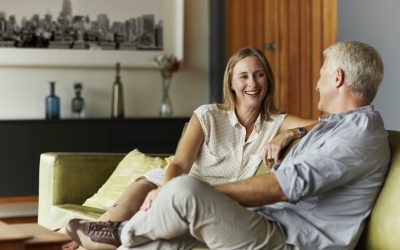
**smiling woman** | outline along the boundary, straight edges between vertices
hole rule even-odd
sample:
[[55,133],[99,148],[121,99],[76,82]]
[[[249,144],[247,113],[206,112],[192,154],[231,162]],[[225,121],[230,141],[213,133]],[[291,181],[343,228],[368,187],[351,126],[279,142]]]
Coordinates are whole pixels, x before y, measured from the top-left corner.
[[[279,111],[274,105],[273,98],[275,86],[275,80],[269,63],[263,53],[259,50],[255,48],[243,48],[234,54],[229,61],[225,71],[224,78],[223,88],[225,99],[224,103],[219,107],[223,109],[231,109],[235,107],[237,101],[240,101],[237,91],[241,97],[240,92],[244,90],[235,89],[236,82],[239,86],[239,82],[247,84],[249,79],[255,83],[254,89],[245,89],[248,91],[260,90],[262,97],[257,100],[262,101],[262,106],[260,102],[259,104],[257,112],[257,116],[259,111],[263,118],[269,120],[271,114],[275,114]],[[260,82],[262,86],[257,86]]]
[[[148,210],[152,205],[153,200],[157,200],[159,191],[164,185],[175,177],[188,174],[210,184],[216,184],[241,180],[254,176],[259,168],[264,168],[263,161],[266,145],[274,142],[275,155],[293,139],[300,137],[294,128],[312,123],[312,121],[280,113],[273,103],[274,79],[269,63],[261,51],[254,48],[243,48],[234,54],[228,62],[223,82],[225,102],[220,104],[208,104],[202,105],[195,109],[191,118],[180,141],[173,159],[167,168],[159,168],[153,169],[129,185],[115,204],[97,219],[101,221],[121,221],[128,220],[140,210]],[[286,129],[290,132],[281,134],[286,140],[273,141],[275,136]],[[73,239],[79,240],[73,236],[75,227],[69,224],[67,231]],[[78,220],[74,220],[70,223],[75,224]]]
[[[254,113],[254,118],[247,121],[241,120],[241,117],[238,117],[242,124],[254,123],[259,113],[261,106],[261,104],[265,97],[268,90],[268,79],[264,69],[263,68],[261,63],[256,56],[250,56],[245,58],[238,62],[234,68],[233,72],[232,81],[231,87],[234,93],[238,107],[242,107],[247,109],[247,113],[250,112]],[[241,110],[237,110],[237,114],[239,114]]]

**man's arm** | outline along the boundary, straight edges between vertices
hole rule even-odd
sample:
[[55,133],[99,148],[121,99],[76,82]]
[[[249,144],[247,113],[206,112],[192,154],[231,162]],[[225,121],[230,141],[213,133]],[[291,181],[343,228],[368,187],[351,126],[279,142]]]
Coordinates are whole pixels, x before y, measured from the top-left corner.
[[214,188],[223,193],[229,197],[237,201],[241,204],[247,206],[257,206],[274,203],[287,200],[286,195],[282,191],[276,178],[275,177],[274,173],[267,173],[262,175],[261,175],[239,181],[236,182],[214,185]]

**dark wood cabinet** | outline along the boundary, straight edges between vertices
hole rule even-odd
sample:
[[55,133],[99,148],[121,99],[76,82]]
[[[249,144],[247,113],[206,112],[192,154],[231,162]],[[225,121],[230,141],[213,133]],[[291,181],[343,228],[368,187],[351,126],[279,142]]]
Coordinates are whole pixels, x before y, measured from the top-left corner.
[[0,196],[21,196],[38,195],[38,179],[40,154],[46,152],[128,152],[136,148],[145,153],[174,153],[185,123],[190,119],[182,116],[182,118],[142,118],[113,120],[109,119],[92,119],[40,120],[22,120],[0,121]]

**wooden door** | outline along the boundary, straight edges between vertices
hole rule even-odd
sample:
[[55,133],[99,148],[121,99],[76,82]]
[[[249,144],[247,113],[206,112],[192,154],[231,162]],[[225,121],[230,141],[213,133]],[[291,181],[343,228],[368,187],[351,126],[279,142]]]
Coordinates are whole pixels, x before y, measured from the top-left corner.
[[240,48],[246,46],[252,46],[261,49],[266,55],[271,64],[276,80],[275,100],[278,107],[283,111],[309,118],[317,118],[320,114],[317,108],[319,97],[314,88],[319,77],[319,71],[322,64],[322,51],[336,41],[336,26],[337,4],[336,0],[245,0],[226,0],[227,12],[227,56],[231,55]]

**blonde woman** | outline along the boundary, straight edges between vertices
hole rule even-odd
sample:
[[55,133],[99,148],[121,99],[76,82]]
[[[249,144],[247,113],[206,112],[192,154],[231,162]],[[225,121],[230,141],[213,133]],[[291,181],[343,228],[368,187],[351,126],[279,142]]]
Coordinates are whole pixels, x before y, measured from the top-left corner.
[[[192,175],[211,184],[215,184],[244,179],[253,176],[261,162],[273,159],[278,160],[280,150],[293,139],[302,137],[315,121],[280,113],[273,103],[275,82],[271,67],[263,53],[255,48],[242,48],[233,55],[228,62],[224,75],[223,86],[224,102],[220,104],[205,104],[195,110],[189,122],[172,162],[161,176],[165,176],[161,182],[165,183],[177,176],[187,174]],[[141,178],[129,186],[115,205],[98,219],[102,221],[124,221],[130,219],[139,209],[146,210],[150,208],[152,202],[156,197],[160,186],[153,183],[145,178]],[[152,173],[148,173],[148,178],[152,179]]]

